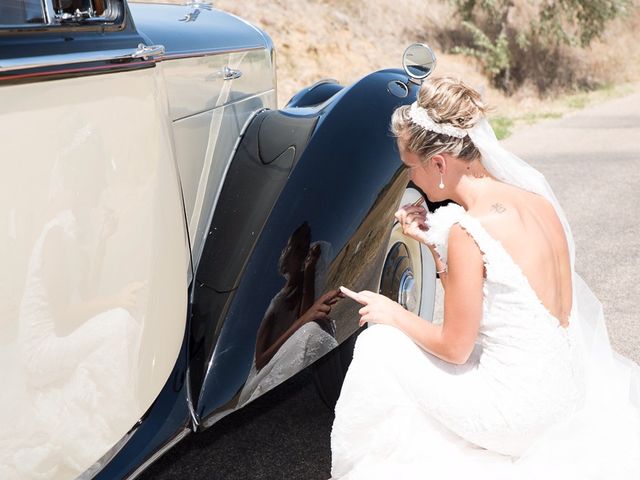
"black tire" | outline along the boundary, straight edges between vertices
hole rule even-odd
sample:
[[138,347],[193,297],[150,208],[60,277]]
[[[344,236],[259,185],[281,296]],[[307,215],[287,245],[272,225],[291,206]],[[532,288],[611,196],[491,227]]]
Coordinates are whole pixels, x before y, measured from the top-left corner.
[[356,340],[359,334],[366,326],[359,328],[359,329],[337,347],[330,352],[319,359],[311,365],[314,381],[318,395],[329,410],[333,412],[340,393],[345,376],[352,359]]

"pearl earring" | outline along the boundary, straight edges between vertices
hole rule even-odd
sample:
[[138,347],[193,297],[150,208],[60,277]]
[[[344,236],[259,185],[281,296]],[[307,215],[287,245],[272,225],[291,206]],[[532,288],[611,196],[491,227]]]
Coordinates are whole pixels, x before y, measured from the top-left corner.
[[440,182],[438,186],[440,189],[444,189],[445,187],[444,183],[443,182],[443,177],[441,173],[441,175]]

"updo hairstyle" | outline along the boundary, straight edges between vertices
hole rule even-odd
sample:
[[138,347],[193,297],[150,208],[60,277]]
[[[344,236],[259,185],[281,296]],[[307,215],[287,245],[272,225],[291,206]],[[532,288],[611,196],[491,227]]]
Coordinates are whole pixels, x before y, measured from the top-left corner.
[[[437,123],[446,123],[461,129],[469,129],[476,125],[483,117],[488,108],[477,91],[469,87],[459,80],[451,77],[437,77],[425,80],[421,86],[417,96],[417,101],[419,106],[426,109],[432,120]],[[410,115],[410,104],[398,108],[394,111],[391,121],[391,131],[397,137],[402,137],[406,143],[405,147],[411,152],[416,153],[425,161],[439,154],[448,153],[464,160],[471,161],[481,156],[468,135],[462,138],[455,137],[430,131],[412,122]]]

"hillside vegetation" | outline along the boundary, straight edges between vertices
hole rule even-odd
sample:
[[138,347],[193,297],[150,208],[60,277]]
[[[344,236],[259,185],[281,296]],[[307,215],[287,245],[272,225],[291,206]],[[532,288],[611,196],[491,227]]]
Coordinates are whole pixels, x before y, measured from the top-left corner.
[[[496,107],[494,115],[529,119],[559,115],[565,110],[587,102],[583,98],[585,91],[605,88],[605,95],[617,91],[614,86],[640,80],[640,46],[635,38],[640,27],[639,0],[589,0],[589,5],[622,4],[613,20],[604,21],[604,29],[597,21],[587,24],[596,37],[585,49],[580,46],[580,34],[575,40],[563,43],[553,55],[543,49],[530,49],[524,59],[522,51],[514,53],[519,61],[517,71],[512,70],[506,88],[487,68],[487,63],[478,52],[478,39],[473,37],[473,32],[464,26],[461,5],[472,5],[475,9],[475,21],[482,27],[491,6],[502,14],[515,41],[521,32],[531,32],[536,16],[534,0],[508,0],[498,5],[496,0],[441,0],[429,2],[418,0],[215,0],[213,6],[244,18],[265,30],[273,38],[277,51],[278,75],[278,103],[281,107],[298,90],[323,78],[333,78],[344,84],[350,83],[371,71],[390,67],[400,67],[402,54],[408,44],[418,41],[430,44],[438,55],[437,75],[455,75],[480,90],[489,102]],[[575,28],[572,8],[551,25],[560,31],[574,32]],[[484,30],[490,43],[495,46],[500,32],[493,32],[484,25]],[[567,101],[560,102],[554,99],[574,93]],[[563,0],[574,5],[588,0]],[[554,5],[557,0],[546,0],[545,5]],[[538,43],[535,31],[529,40]],[[177,0],[165,0],[171,3],[184,3]],[[507,10],[499,6],[510,5]]]

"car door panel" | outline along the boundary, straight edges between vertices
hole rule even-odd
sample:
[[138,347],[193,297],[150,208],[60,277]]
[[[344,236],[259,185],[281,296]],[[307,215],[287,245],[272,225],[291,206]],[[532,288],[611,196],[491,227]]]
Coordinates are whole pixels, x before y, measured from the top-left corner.
[[241,100],[247,97],[272,90],[271,60],[268,51],[263,47],[247,50],[233,52],[223,52],[206,55],[166,60],[162,65],[169,94],[171,118],[175,120]]
[[154,67],[136,71],[7,86],[0,86],[0,129],[5,170],[0,191],[0,216],[5,226],[0,236],[3,271],[3,321],[0,328],[2,346],[2,373],[11,392],[0,407],[2,430],[11,432],[12,444],[7,450],[17,454],[40,445],[47,463],[59,464],[60,475],[78,475],[112,447],[137,421],[157,397],[173,369],[183,342],[186,322],[188,247],[163,79]]

